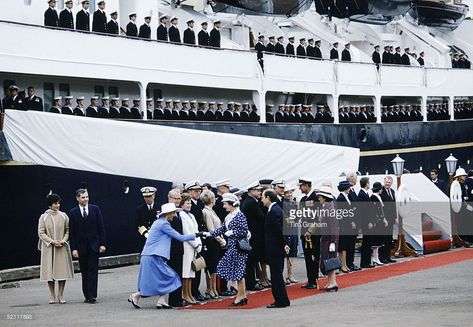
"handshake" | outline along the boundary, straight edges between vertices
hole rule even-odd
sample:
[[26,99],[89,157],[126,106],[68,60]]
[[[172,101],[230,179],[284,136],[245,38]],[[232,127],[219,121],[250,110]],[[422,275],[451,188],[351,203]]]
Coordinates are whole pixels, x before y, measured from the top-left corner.
[[212,237],[210,233],[208,232],[197,232],[199,233],[195,233],[195,237],[197,238],[198,237],[203,238],[203,239]]

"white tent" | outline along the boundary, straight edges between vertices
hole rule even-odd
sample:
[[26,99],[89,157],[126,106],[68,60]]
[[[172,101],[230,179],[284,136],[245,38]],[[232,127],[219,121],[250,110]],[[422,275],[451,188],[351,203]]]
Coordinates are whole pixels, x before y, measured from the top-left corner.
[[118,175],[167,181],[184,182],[195,179],[205,182],[213,182],[230,177],[232,184],[241,188],[260,178],[278,178],[283,177],[288,181],[304,175],[311,175],[318,178],[326,176],[337,176],[344,171],[358,169],[359,157],[359,149],[344,147],[220,133],[129,122],[70,116],[40,112],[26,112],[7,110],[4,127],[6,139],[14,160],[43,165]]

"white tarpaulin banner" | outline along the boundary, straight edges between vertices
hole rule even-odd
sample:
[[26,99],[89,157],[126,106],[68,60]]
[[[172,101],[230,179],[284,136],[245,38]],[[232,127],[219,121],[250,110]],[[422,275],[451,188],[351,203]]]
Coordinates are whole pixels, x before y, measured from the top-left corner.
[[337,176],[345,171],[358,169],[359,157],[359,149],[353,148],[274,139],[210,132],[147,124],[71,116],[39,112],[27,112],[7,110],[4,127],[6,139],[14,160],[42,165],[166,181],[185,182],[195,179],[205,182],[213,182],[230,177],[233,186],[245,187],[252,182],[264,178],[282,178],[295,181],[297,177],[310,175],[317,179],[326,176]]

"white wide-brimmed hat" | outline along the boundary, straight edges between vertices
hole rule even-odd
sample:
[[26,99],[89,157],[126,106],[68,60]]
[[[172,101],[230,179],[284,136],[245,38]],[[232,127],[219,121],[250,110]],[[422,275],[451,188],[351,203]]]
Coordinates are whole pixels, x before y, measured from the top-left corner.
[[183,210],[181,208],[177,208],[174,203],[166,203],[161,206],[161,214],[167,214],[173,212],[178,212]]

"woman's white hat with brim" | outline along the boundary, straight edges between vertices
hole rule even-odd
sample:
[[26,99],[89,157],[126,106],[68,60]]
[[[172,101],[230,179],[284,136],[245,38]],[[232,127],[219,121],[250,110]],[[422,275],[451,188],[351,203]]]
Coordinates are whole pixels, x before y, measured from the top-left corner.
[[161,206],[161,210],[160,214],[167,214],[173,212],[178,212],[183,210],[181,208],[177,208],[174,203],[166,203]]

